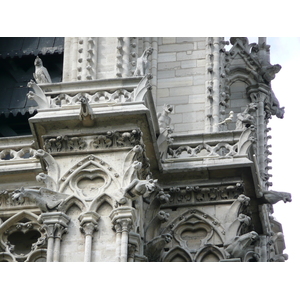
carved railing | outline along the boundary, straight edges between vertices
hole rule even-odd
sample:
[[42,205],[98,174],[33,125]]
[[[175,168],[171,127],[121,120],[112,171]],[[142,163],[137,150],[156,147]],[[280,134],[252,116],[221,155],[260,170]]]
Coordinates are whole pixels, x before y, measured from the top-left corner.
[[95,104],[104,105],[114,105],[127,103],[144,101],[144,96],[151,87],[149,80],[153,77],[149,74],[143,77],[130,78],[119,80],[114,79],[110,80],[97,80],[89,82],[64,83],[52,84],[39,84],[39,85],[32,81],[28,82],[28,87],[30,87],[34,90],[27,94],[29,99],[35,100],[40,108],[52,108],[64,106],[80,105],[79,98],[85,97],[91,105]]
[[10,148],[0,150],[0,161],[14,160],[27,159],[34,158],[36,151],[36,150],[30,147],[25,147],[19,150]]
[[216,140],[210,141],[208,140],[208,136],[203,135],[203,139],[207,138],[207,141],[200,142],[197,146],[191,145],[183,145],[176,148],[176,142],[168,148],[166,159],[174,159],[197,158],[201,159],[224,158],[242,156],[247,156],[248,149],[255,140],[255,139],[252,135],[254,129],[251,127],[244,130],[237,141],[234,139],[228,139],[228,141],[217,142]]

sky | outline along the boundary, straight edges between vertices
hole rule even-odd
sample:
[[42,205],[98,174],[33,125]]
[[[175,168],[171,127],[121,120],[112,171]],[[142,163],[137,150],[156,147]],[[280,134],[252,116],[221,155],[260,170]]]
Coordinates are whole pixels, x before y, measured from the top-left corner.
[[268,125],[273,129],[268,133],[273,137],[270,141],[272,154],[270,157],[272,160],[270,174],[274,175],[269,180],[274,184],[268,189],[276,191],[288,192],[292,194],[292,202],[288,203],[279,202],[274,205],[274,217],[282,224],[286,247],[285,253],[289,255],[288,263],[295,263],[298,259],[299,242],[297,221],[300,210],[300,194],[298,186],[299,175],[298,174],[300,165],[297,153],[297,148],[300,144],[297,140],[298,135],[297,131],[299,115],[297,108],[300,104],[299,94],[297,88],[299,84],[299,79],[298,71],[300,68],[300,37],[269,37],[266,42],[271,46],[270,51],[270,60],[271,64],[280,64],[282,68],[271,84],[274,92],[281,106],[285,107],[285,114],[283,120],[273,116]]

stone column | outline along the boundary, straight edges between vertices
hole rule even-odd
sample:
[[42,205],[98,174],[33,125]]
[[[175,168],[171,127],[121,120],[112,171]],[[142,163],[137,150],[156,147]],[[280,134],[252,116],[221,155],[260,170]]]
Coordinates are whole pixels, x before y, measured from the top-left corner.
[[122,218],[118,220],[122,228],[121,244],[120,249],[120,261],[123,262],[127,262],[128,250],[128,235],[131,228],[132,222],[130,218]]
[[82,213],[79,217],[80,223],[80,229],[85,235],[85,247],[84,262],[91,262],[92,248],[92,243],[93,235],[94,231],[98,230],[98,224],[100,217],[97,213],[93,212],[87,212],[83,214]]
[[62,236],[63,234],[67,232],[67,228],[60,224],[56,223],[55,226],[55,238],[54,243],[53,258],[53,262],[59,262],[60,252],[60,247]]
[[110,217],[114,226],[114,228],[116,231],[117,260],[121,262],[127,262],[128,258],[128,242],[129,230],[130,232],[132,226],[136,219],[136,213],[134,208],[130,207],[126,206],[128,207],[120,207],[115,209],[111,212]]
[[54,244],[54,230],[55,224],[50,224],[48,225],[44,225],[43,228],[46,232],[47,242],[47,257],[46,261],[48,262],[52,262],[53,258]]
[[58,262],[60,254],[60,244],[62,236],[67,230],[67,225],[71,219],[67,215],[62,212],[50,212],[48,213],[42,213],[39,218],[39,221],[43,223],[47,236],[47,262]]
[[121,251],[120,253],[121,249],[121,243],[122,229],[121,225],[118,223],[114,225],[114,228],[116,232],[116,254],[118,261],[120,261]]

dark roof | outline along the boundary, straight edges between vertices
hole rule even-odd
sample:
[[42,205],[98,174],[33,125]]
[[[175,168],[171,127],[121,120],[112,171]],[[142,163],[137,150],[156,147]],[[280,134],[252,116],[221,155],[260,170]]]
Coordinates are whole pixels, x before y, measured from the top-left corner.
[[13,57],[17,56],[21,57],[25,55],[41,55],[57,53],[62,53],[64,48],[64,37],[0,37],[0,58]]

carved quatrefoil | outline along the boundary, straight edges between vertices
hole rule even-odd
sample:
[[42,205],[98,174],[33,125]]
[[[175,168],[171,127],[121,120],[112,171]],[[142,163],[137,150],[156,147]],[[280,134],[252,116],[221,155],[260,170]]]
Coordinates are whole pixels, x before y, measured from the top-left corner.
[[81,197],[85,198],[87,200],[91,200],[98,196],[103,189],[109,185],[110,181],[110,177],[105,173],[101,170],[97,169],[82,169],[77,175],[73,177],[70,183],[71,188]]

